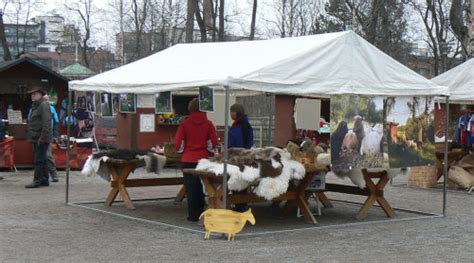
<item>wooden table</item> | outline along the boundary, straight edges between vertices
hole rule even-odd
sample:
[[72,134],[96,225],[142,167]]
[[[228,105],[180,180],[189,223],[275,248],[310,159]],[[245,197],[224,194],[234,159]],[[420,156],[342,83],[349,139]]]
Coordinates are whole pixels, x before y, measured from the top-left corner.
[[[310,210],[307,203],[308,198],[306,196],[306,189],[311,182],[314,176],[320,172],[326,172],[326,167],[305,166],[306,170],[305,177],[296,185],[290,183],[287,192],[271,200],[274,201],[288,201],[282,209],[284,213],[286,213],[296,206],[300,209],[306,221],[313,224],[317,224],[317,222]],[[199,177],[202,181],[208,194],[208,203],[210,208],[222,208],[223,186],[223,175],[216,175],[210,172],[194,170],[195,169],[184,169],[183,172],[192,174]],[[252,193],[245,193],[233,194],[229,193],[227,197],[227,205],[228,207],[233,204],[266,202],[269,201]]]
[[[387,216],[390,217],[395,217],[395,212],[386,199],[385,199],[383,190],[389,181],[387,171],[375,172],[370,172],[366,169],[362,169],[363,177],[366,184],[366,188],[362,189],[356,186],[345,185],[335,184],[326,184],[326,191],[331,192],[345,193],[347,194],[367,196],[366,200],[363,204],[356,217],[358,219],[365,219],[368,215],[369,210],[373,206],[375,202],[378,202]],[[327,208],[332,207],[332,205],[327,197],[324,192],[317,192],[319,199],[323,205]],[[374,179],[379,179],[377,183],[374,182]]]
[[154,178],[132,179],[128,179],[129,175],[137,168],[144,165],[144,161],[139,159],[129,160],[108,159],[105,163],[108,167],[112,176],[111,185],[112,188],[105,202],[106,205],[111,206],[119,193],[125,205],[129,209],[134,210],[135,208],[130,198],[127,188],[128,187],[162,186],[167,185],[182,185],[184,181],[183,178]]

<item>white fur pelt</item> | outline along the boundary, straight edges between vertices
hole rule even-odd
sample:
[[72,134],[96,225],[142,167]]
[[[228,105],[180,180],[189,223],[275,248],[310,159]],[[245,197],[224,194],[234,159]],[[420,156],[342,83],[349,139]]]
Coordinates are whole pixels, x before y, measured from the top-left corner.
[[[305,171],[304,166],[300,163],[290,159],[290,154],[281,149],[270,147],[265,148],[248,150],[242,149],[231,149],[229,152],[229,160],[227,168],[229,177],[228,184],[229,190],[240,191],[245,189],[252,185],[257,185],[254,190],[255,194],[268,200],[271,200],[286,192],[288,188],[290,180],[295,179],[302,179],[305,175]],[[211,172],[216,175],[222,175],[224,168],[221,156],[212,160],[204,159],[200,160],[196,168],[198,170]],[[266,175],[263,169],[270,169],[273,175]]]
[[[94,158],[94,155],[90,155],[87,159],[85,163],[81,172],[84,175],[89,176],[96,175],[107,181],[111,181],[111,174],[109,168],[105,164],[110,157],[106,156],[101,156],[97,158]],[[136,155],[134,158],[144,160],[146,172],[159,174],[163,168],[166,162],[166,157],[164,156],[152,153],[145,155]]]

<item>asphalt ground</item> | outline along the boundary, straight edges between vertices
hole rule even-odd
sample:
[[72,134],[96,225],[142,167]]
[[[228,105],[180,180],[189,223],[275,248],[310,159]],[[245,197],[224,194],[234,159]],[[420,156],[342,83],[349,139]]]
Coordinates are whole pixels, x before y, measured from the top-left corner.
[[[135,203],[137,210],[129,211],[119,202],[108,208],[102,202],[110,189],[108,183],[99,178],[82,176],[75,170],[71,175],[70,202],[82,205],[65,205],[65,173],[60,171],[60,182],[36,189],[25,189],[24,186],[32,181],[32,170],[21,170],[16,173],[5,171],[0,173],[4,178],[0,183],[0,262],[167,262],[174,261],[201,262],[229,261],[246,262],[453,262],[474,262],[474,209],[473,196],[460,191],[448,191],[447,217],[413,220],[421,216],[417,213],[398,211],[395,220],[385,218],[379,207],[370,211],[368,219],[361,221],[354,219],[360,205],[334,201],[334,208],[322,210],[322,215],[316,217],[320,223],[319,227],[312,226],[295,217],[282,217],[267,204],[253,206],[257,222],[256,226],[247,226],[235,241],[228,241],[214,235],[210,241],[203,240],[202,228],[184,220],[186,208],[184,203],[174,203],[172,199],[150,200]],[[386,186],[386,196],[392,206],[433,213],[442,213],[442,191]],[[129,189],[132,199],[172,198],[179,189],[175,186]],[[329,193],[331,199],[362,202],[365,198],[341,194]],[[179,176],[178,172],[169,169],[164,176]],[[94,203],[81,204],[86,201],[98,201]],[[311,209],[316,210],[314,202]]]

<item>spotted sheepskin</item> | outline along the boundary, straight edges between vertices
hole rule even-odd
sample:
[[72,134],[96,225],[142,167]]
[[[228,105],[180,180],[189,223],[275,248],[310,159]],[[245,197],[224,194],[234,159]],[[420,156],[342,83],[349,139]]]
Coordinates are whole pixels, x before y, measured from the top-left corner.
[[[228,173],[229,175],[228,186],[229,190],[241,191],[247,188],[251,185],[257,185],[253,190],[256,195],[264,198],[270,200],[286,192],[288,188],[290,180],[295,179],[302,179],[305,174],[304,166],[300,163],[290,159],[291,157],[287,151],[272,147],[251,149],[235,148],[229,149]],[[200,160],[196,168],[197,170],[208,171],[218,175],[222,175],[224,167],[223,163],[224,159],[224,155],[219,155],[209,159],[204,159]]]

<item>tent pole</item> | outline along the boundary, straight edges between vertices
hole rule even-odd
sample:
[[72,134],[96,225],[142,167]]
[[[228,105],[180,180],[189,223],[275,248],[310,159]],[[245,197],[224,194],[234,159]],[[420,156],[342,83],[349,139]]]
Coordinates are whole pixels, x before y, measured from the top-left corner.
[[445,135],[444,148],[444,167],[443,194],[443,216],[446,216],[447,195],[447,191],[448,171],[448,130],[450,118],[449,115],[450,114],[449,109],[450,111],[449,102],[449,96],[447,96],[445,101],[446,113]]
[[71,125],[72,113],[72,92],[70,89],[68,92],[68,105],[66,117],[67,129],[67,139],[66,144],[67,148],[66,157],[66,193],[65,200],[67,206],[69,203],[69,187],[70,167],[70,141]]
[[224,86],[225,90],[225,111],[224,109],[225,117],[224,138],[224,156],[223,187],[223,208],[227,210],[227,194],[228,190],[227,186],[228,176],[227,172],[228,156],[228,138],[229,126],[228,127],[229,120],[229,111],[230,107],[229,102],[229,88],[228,86]]

